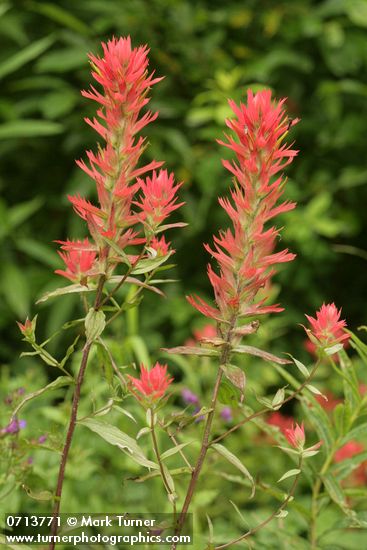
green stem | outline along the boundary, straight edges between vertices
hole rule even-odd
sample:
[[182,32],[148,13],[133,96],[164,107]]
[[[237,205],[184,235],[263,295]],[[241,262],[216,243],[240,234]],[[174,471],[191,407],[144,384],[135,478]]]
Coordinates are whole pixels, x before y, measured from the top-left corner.
[[[56,519],[59,514],[63,487],[65,476],[65,471],[77,419],[77,415],[81,392],[81,388],[88,361],[90,350],[92,346],[92,342],[87,341],[84,346],[81,364],[76,382],[73,398],[71,416],[70,415],[69,425],[60,463],[56,491],[55,491],[53,515],[54,520],[51,529],[51,534],[53,538],[57,535],[58,525]],[[99,309],[105,280],[105,276],[101,274],[99,281],[94,306],[95,310]],[[49,546],[49,550],[54,550],[55,546],[55,542],[51,542]]]
[[[237,320],[237,316],[234,315],[230,323],[226,336],[226,345],[223,347],[216,379],[211,399],[210,412],[208,413],[204,429],[201,447],[192,475],[183,506],[177,523],[175,534],[179,536],[183,528],[188,510],[195,491],[196,485],[204,463],[210,444],[209,440],[213,421],[217,402],[218,394],[223,374],[223,370],[222,367],[228,364],[230,356],[231,350],[232,332]],[[171,550],[176,550],[178,544],[173,542]]]
[[219,546],[216,546],[214,550],[222,550],[240,542],[254,534],[270,522],[285,508],[288,503],[292,498],[295,492],[299,480],[301,475],[302,463],[302,456],[301,454],[298,467],[300,471],[296,476],[294,480],[290,490],[287,496],[280,506],[270,515],[262,522],[239,537]]
[[155,414],[153,409],[150,409],[151,417],[151,433],[154,452],[158,463],[161,475],[162,480],[169,498],[172,503],[174,516],[174,522],[176,517],[176,507],[174,495],[172,495],[172,491],[169,484],[161,458],[158,444],[155,431]]

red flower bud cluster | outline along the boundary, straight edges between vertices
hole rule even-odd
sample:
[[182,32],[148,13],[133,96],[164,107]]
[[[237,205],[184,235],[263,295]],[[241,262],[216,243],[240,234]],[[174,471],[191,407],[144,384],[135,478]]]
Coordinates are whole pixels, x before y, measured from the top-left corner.
[[216,307],[212,307],[198,297],[188,297],[189,302],[204,315],[220,321],[228,322],[233,316],[245,317],[283,310],[277,305],[265,305],[266,297],[257,297],[258,291],[264,287],[275,272],[274,265],[292,260],[295,256],[286,250],[274,253],[274,249],[280,232],[275,226],[268,227],[267,222],[276,216],[295,207],[295,203],[288,201],[278,202],[283,193],[285,181],[281,176],[274,177],[285,168],[298,153],[283,142],[289,128],[289,121],[283,109],[284,99],[278,102],[273,102],[270,90],[265,90],[254,94],[249,90],[247,97],[247,104],[236,105],[235,101],[228,101],[236,118],[225,121],[232,134],[226,136],[226,141],[217,141],[234,152],[237,157],[236,161],[223,160],[223,165],[234,175],[234,187],[231,191],[231,198],[220,198],[219,202],[230,218],[234,228],[220,231],[219,235],[214,237],[214,246],[204,245],[217,262],[220,272],[215,272],[210,264],[208,268],[208,275],[214,290]]
[[[167,365],[161,365],[157,362],[150,370],[141,365],[140,370],[140,378],[135,378],[129,375],[128,376],[134,389],[139,393],[138,398],[141,399],[145,399],[154,402],[160,399],[166,392],[173,379],[167,373]],[[132,390],[133,394],[134,390]]]
[[346,321],[340,319],[342,309],[338,310],[334,303],[328,304],[324,303],[316,313],[316,318],[306,315],[311,327],[310,329],[305,329],[307,334],[312,342],[319,347],[331,347],[339,343],[344,343],[349,339],[349,335],[345,331]]

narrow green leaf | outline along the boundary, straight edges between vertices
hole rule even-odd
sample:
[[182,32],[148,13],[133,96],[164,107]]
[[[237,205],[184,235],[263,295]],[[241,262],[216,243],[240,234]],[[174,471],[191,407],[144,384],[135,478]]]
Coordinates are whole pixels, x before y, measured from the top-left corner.
[[276,393],[272,401],[271,405],[274,410],[278,410],[281,406],[284,400],[285,396],[285,388],[280,388]]
[[73,342],[68,348],[64,357],[61,361],[60,363],[60,367],[63,368],[68,360],[74,352],[75,351],[75,347],[80,337],[80,335],[77,335],[77,336]]
[[57,269],[60,265],[59,260],[54,251],[51,247],[35,240],[35,239],[24,237],[20,238],[17,238],[15,242],[17,249],[28,255],[30,257],[40,262],[53,269]]
[[26,395],[22,401],[17,405],[12,414],[13,417],[15,417],[27,402],[28,402],[48,391],[59,389],[59,388],[73,383],[73,378],[65,376],[60,376],[52,382],[46,386],[36,391]]
[[37,57],[50,47],[53,42],[55,41],[55,37],[51,36],[48,36],[32,43],[16,53],[12,56],[8,57],[0,66],[0,79],[9,74],[16,71],[24,65]]
[[351,429],[343,438],[340,443],[342,445],[353,439],[355,439],[367,433],[367,422],[364,422],[360,424]]
[[165,256],[161,257],[157,257],[153,259],[144,259],[140,260],[136,268],[133,269],[132,272],[133,275],[144,274],[153,271],[167,261],[170,256],[171,256],[173,252],[171,252]]
[[288,364],[292,362],[288,359],[280,358],[272,354],[255,347],[246,345],[239,345],[235,347],[231,350],[235,353],[248,354],[259,357],[267,361],[272,362],[279,364]]
[[334,354],[339,352],[342,348],[343,350],[343,344],[341,343],[337,343],[339,344],[335,344],[335,345],[328,348],[324,348],[326,349],[324,350],[327,355],[334,355]]
[[45,293],[42,297],[37,300],[36,304],[38,304],[46,301],[50,298],[57,297],[62,295],[75,293],[96,291],[96,289],[92,287],[88,287],[84,285],[76,284],[72,284],[67,286],[58,288],[56,290]]
[[322,477],[326,489],[328,493],[331,498],[340,508],[345,514],[348,509],[348,504],[347,506],[346,498],[340,485],[336,480],[334,476],[330,474],[327,474]]
[[29,201],[23,202],[16,205],[9,209],[8,214],[8,221],[11,229],[14,229],[20,225],[40,208],[43,202],[43,201],[40,197],[36,197]]
[[306,386],[307,389],[313,393],[313,394],[318,395],[322,397],[327,401],[327,398],[323,395],[321,391],[316,388],[315,386],[308,384]]
[[305,415],[316,431],[318,435],[319,439],[323,441],[323,448],[327,454],[329,453],[333,444],[335,439],[332,426],[328,416],[324,410],[313,396],[309,396],[309,397],[301,399],[302,407]]
[[172,348],[162,348],[162,352],[163,351],[167,352],[165,353],[184,355],[210,356],[219,356],[219,351],[211,348],[190,346],[179,346]]
[[146,366],[150,365],[150,358],[148,349],[143,338],[136,334],[134,334],[125,339],[125,345],[129,346],[133,352],[138,362],[143,364]]
[[1,124],[0,127],[0,139],[12,139],[36,137],[40,137],[59,134],[64,130],[64,127],[58,123],[40,119],[23,119],[21,120],[15,120]]
[[54,3],[44,2],[39,2],[31,1],[29,4],[29,8],[45,16],[59,24],[69,28],[79,34],[85,35],[87,36],[91,34],[91,28],[82,21],[76,17],[73,13]]
[[331,470],[331,474],[339,481],[343,480],[348,476],[362,463],[367,460],[367,451],[364,451],[357,454],[351,458],[343,460],[343,461],[333,465]]
[[251,491],[250,498],[253,498],[256,489],[254,480],[251,474],[238,458],[231,452],[227,448],[220,444],[216,443],[211,445],[211,448],[213,448],[222,456],[238,469],[240,471],[244,474],[246,478],[250,481],[252,490]]
[[30,304],[29,287],[27,278],[23,270],[12,263],[4,263],[2,268],[1,279],[1,289],[5,299],[11,309],[18,318],[22,321],[29,313]]
[[175,454],[185,447],[193,442],[194,441],[188,441],[190,442],[183,443],[173,447],[170,449],[161,454],[161,459],[164,460],[169,457]]
[[295,358],[291,356],[295,364],[305,378],[308,378],[310,375],[309,371],[305,365]]
[[158,465],[150,460],[145,456],[143,451],[136,442],[135,440],[114,426],[94,419],[89,418],[79,421],[78,423],[86,427],[97,434],[110,444],[116,446],[137,463],[148,468],[158,469]]
[[288,478],[299,474],[302,471],[299,469],[292,469],[288,471],[278,480],[278,483]]

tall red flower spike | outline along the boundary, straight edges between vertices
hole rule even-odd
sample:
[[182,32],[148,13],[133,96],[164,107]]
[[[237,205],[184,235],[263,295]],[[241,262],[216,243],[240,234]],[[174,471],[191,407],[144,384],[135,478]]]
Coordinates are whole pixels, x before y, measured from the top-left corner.
[[[131,245],[145,244],[163,229],[182,224],[167,225],[157,230],[161,222],[178,207],[176,194],[181,184],[174,184],[174,177],[165,171],[155,172],[164,163],[155,160],[143,166],[137,166],[146,145],[146,139],[139,134],[145,126],[156,119],[159,114],[148,111],[142,112],[150,100],[148,95],[151,87],[162,79],[148,72],[148,46],[132,47],[130,37],[102,42],[103,58],[89,54],[92,68],[92,75],[101,91],[92,86],[89,91],[81,91],[84,97],[94,100],[99,105],[94,119],[84,119],[103,138],[105,145],[99,145],[98,152],[87,151],[87,160],[77,160],[78,166],[95,181],[99,204],[95,205],[79,195],[68,197],[78,215],[86,221],[94,244],[95,262],[98,267],[96,275],[104,273],[107,279],[118,263],[128,260],[133,261],[136,256],[115,253]],[[74,247],[68,251],[60,254],[67,265],[66,271],[58,269],[58,273],[72,280],[77,280],[80,270],[76,263],[84,264],[90,256],[84,250],[77,254]],[[140,236],[136,226],[143,223],[145,235]],[[144,182],[140,177],[152,171],[152,176]],[[148,223],[150,232],[145,231]],[[133,210],[138,205],[139,211]]]
[[214,271],[211,265],[208,266],[208,275],[214,291],[216,307],[211,306],[197,296],[188,297],[189,302],[204,315],[220,322],[229,322],[234,316],[243,317],[282,311],[278,304],[272,305],[265,305],[266,298],[257,298],[258,291],[263,288],[275,272],[274,265],[293,260],[295,256],[286,250],[274,253],[274,248],[280,231],[273,226],[265,227],[272,218],[295,207],[295,203],[288,201],[278,202],[284,190],[285,180],[282,176],[274,177],[287,166],[298,153],[283,142],[289,129],[289,121],[283,109],[284,99],[273,103],[269,89],[255,94],[248,90],[247,104],[236,105],[235,101],[228,101],[236,118],[227,120],[226,124],[233,134],[226,135],[226,141],[217,141],[222,145],[233,150],[238,160],[231,162],[223,159],[223,164],[233,175],[234,187],[231,191],[231,198],[220,198],[219,202],[230,218],[233,225],[232,229],[222,230],[214,238],[214,245],[205,245],[206,250],[217,260],[219,272]]
[[135,378],[129,375],[127,375],[135,389],[139,392],[140,396],[154,402],[160,399],[166,392],[173,379],[167,373],[167,365],[161,365],[157,362],[153,368],[149,370],[145,368],[141,364],[140,371],[140,378]]
[[343,343],[349,339],[349,335],[345,332],[346,321],[340,319],[342,309],[338,310],[334,303],[328,304],[324,303],[316,313],[316,318],[306,315],[311,327],[310,329],[305,328],[307,334],[313,343],[317,343],[322,347],[329,347],[339,343]]

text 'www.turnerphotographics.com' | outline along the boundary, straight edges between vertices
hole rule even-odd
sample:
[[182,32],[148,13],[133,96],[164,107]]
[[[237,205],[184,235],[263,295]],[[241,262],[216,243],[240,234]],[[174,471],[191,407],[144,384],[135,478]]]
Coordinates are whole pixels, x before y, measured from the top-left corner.
[[[189,546],[193,543],[191,514],[188,514],[185,531],[179,535],[175,534],[176,527],[174,515],[168,514],[140,514],[124,513],[96,514],[82,513],[71,514],[61,514],[54,518],[52,515],[12,514],[5,514],[5,528],[4,533],[7,543],[26,544],[55,543],[66,543],[76,546],[80,544],[106,544],[115,545],[124,543],[129,546],[149,545],[169,545],[175,542]],[[50,529],[54,521],[58,524],[58,535],[50,535]]]

